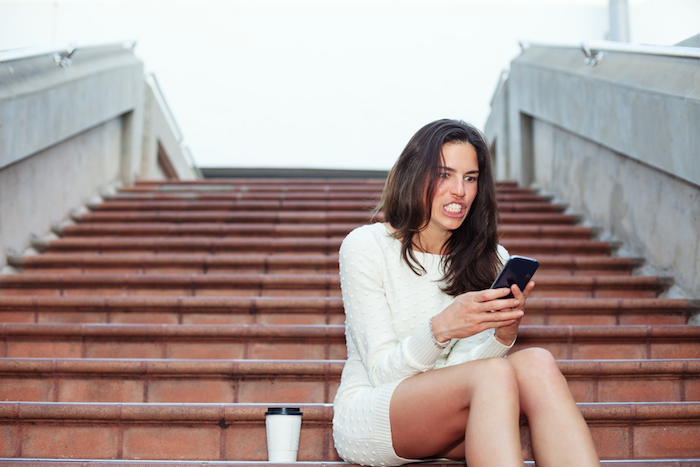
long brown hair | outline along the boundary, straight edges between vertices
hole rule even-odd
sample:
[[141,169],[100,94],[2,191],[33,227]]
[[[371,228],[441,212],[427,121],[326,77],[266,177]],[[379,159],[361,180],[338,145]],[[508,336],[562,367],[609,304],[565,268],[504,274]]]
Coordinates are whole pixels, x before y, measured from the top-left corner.
[[497,252],[498,238],[497,227],[498,217],[495,190],[488,147],[484,137],[476,128],[464,122],[444,119],[433,122],[420,129],[410,140],[390,172],[377,209],[384,212],[384,217],[395,230],[394,235],[402,244],[401,257],[417,275],[423,274],[425,270],[415,257],[413,250],[414,236],[427,226],[431,217],[431,204],[438,181],[438,167],[443,164],[442,147],[449,143],[459,143],[470,144],[476,151],[479,168],[477,195],[464,222],[455,230],[443,248],[444,292],[454,296],[469,291],[487,289],[495,278],[500,264]]

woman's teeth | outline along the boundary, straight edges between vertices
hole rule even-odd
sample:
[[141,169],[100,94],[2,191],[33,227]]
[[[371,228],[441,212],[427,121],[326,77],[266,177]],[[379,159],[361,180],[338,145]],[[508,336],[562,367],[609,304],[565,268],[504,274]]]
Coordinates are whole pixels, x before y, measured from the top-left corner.
[[445,210],[452,213],[457,213],[461,212],[462,208],[462,206],[456,203],[452,203],[445,206]]

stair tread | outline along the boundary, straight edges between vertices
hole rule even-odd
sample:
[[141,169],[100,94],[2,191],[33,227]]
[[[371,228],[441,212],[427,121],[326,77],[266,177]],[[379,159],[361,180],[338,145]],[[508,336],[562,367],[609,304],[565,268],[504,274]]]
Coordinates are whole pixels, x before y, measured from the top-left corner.
[[[261,467],[261,461],[218,461],[214,460],[202,461],[179,461],[175,460],[169,461],[114,460],[94,459],[15,459],[0,458],[0,465],[20,465],[24,467],[59,467],[69,465],[76,465],[98,467],[154,467],[167,466],[190,467],[220,466],[241,467]],[[602,460],[601,465],[608,467],[700,467],[700,458],[695,459],[644,459],[622,460]],[[337,461],[299,461],[291,463],[275,463],[280,467],[350,467],[356,465]],[[436,462],[422,462],[421,466],[429,467],[452,466],[465,466],[464,462],[450,461],[440,461]],[[534,461],[525,461],[525,465],[534,466]]]
[[[226,224],[210,222],[206,223],[191,223],[185,224],[157,222],[104,223],[83,223],[64,226],[56,232],[64,237],[121,235],[126,236],[148,235],[153,236],[200,236],[205,235],[218,237],[223,236],[254,236],[258,235],[286,237],[298,236],[315,237],[346,235],[361,223],[299,223],[295,224],[263,223],[246,223]],[[513,238],[567,238],[590,239],[592,228],[569,225],[551,225],[511,224],[499,227],[499,236]]]
[[[79,374],[93,373],[102,374],[128,374],[148,376],[157,375],[201,375],[248,376],[252,375],[265,376],[271,375],[335,377],[339,377],[346,360],[296,360],[274,359],[229,359],[225,360],[189,359],[173,359],[93,358],[89,359],[73,358],[5,358],[0,361],[0,374],[22,373]],[[557,363],[565,376],[644,376],[663,375],[700,377],[700,359],[636,359],[614,360],[590,359],[588,360],[558,360]]]
[[[320,325],[238,324],[221,325],[217,324],[175,324],[171,325],[157,324],[122,324],[116,323],[104,324],[84,323],[80,324],[48,323],[0,323],[0,336],[40,336],[44,335],[94,337],[118,336],[131,337],[229,338],[238,337],[266,337],[292,340],[302,338],[327,338],[344,339],[345,325],[337,324]],[[687,339],[700,345],[700,326],[671,325],[559,326],[522,326],[517,340],[544,338],[561,340],[609,338],[639,340],[650,340]]]
[[[73,218],[81,223],[124,222],[154,222],[185,223],[208,222],[230,223],[245,222],[268,222],[284,224],[307,223],[354,222],[360,225],[366,223],[371,219],[373,214],[365,210],[357,211],[294,211],[287,210],[261,212],[249,211],[210,210],[201,212],[181,211],[96,211],[74,214]],[[576,220],[576,216],[564,214],[560,212],[548,213],[516,213],[502,212],[501,217],[502,225],[515,224],[548,224],[567,225],[571,224]],[[382,213],[377,213],[376,220],[383,221]]]
[[[156,285],[160,287],[180,287],[184,285],[202,285],[251,286],[298,287],[305,286],[309,288],[317,287],[326,288],[331,286],[339,289],[340,282],[337,274],[285,274],[281,273],[259,274],[230,273],[194,274],[122,274],[96,273],[74,274],[61,273],[57,274],[39,273],[28,275],[0,275],[0,288],[6,288],[24,286],[83,286],[87,284],[120,286],[127,285]],[[658,289],[663,285],[657,276],[614,276],[556,275],[538,274],[537,279],[538,289],[552,287],[581,288],[627,288],[638,289],[643,288]]]
[[[92,236],[87,238],[69,237],[52,240],[36,239],[32,241],[32,246],[39,251],[77,251],[94,250],[102,252],[106,250],[145,251],[206,251],[211,253],[233,251],[280,252],[322,252],[328,254],[336,254],[342,242],[342,238],[320,238],[278,237],[265,239],[240,237],[174,237],[157,238],[151,237],[104,237]],[[615,246],[608,241],[559,239],[504,239],[500,242],[512,254],[551,254],[556,253],[607,254]]]
[[[193,190],[174,192],[126,192],[103,196],[104,201],[183,201],[187,200],[208,201],[229,201],[233,200],[270,201],[344,201],[367,200],[376,202],[381,196],[381,189],[375,190],[357,189],[353,190],[349,188],[344,190],[300,190],[288,191],[234,190],[214,191],[210,190],[204,191]],[[531,193],[497,193],[497,202],[514,202],[547,203],[551,200],[543,196]]]
[[[245,421],[253,421],[264,422],[267,409],[271,403],[93,403],[0,401],[0,420],[58,420],[65,419],[133,422],[154,420],[167,421],[220,422],[223,418],[226,422]],[[587,421],[627,421],[631,423],[670,419],[700,421],[700,402],[642,402],[576,403]],[[305,421],[331,422],[333,414],[333,403],[298,403]]]
[[[24,296],[0,296],[0,311],[37,310],[44,308],[79,308],[83,309],[116,308],[142,308],[146,306],[154,308],[204,310],[243,308],[248,311],[271,309],[311,309],[329,312],[342,312],[342,299],[338,297],[277,297],[263,296],[241,297],[145,296],[111,297],[103,296],[42,296],[26,295]],[[615,310],[621,312],[632,310],[644,310],[659,311],[663,309],[670,309],[686,312],[695,311],[695,302],[679,298],[531,298],[528,302],[529,313],[535,310],[559,311],[563,312],[573,310]]]

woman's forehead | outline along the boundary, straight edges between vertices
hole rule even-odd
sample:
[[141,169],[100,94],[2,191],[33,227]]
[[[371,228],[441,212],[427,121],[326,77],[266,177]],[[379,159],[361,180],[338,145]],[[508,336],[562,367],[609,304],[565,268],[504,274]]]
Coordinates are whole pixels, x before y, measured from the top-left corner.
[[439,162],[439,166],[446,168],[456,168],[450,166],[457,164],[475,165],[478,167],[479,163],[479,159],[475,148],[467,142],[456,141],[454,142],[445,143],[441,149]]

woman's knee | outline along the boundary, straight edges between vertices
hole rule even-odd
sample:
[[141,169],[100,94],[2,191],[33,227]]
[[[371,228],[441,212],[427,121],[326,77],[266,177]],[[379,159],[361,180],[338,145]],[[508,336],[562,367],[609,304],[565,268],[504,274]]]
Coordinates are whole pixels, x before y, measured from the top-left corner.
[[490,391],[495,390],[501,390],[510,391],[517,394],[518,389],[517,374],[512,364],[506,358],[490,358],[479,360],[479,366],[475,380],[480,387]]
[[548,350],[541,348],[529,348],[515,353],[508,357],[509,360],[516,372],[519,386],[530,384],[544,385],[549,386],[553,384],[566,384],[566,381],[561,372],[553,356]]

